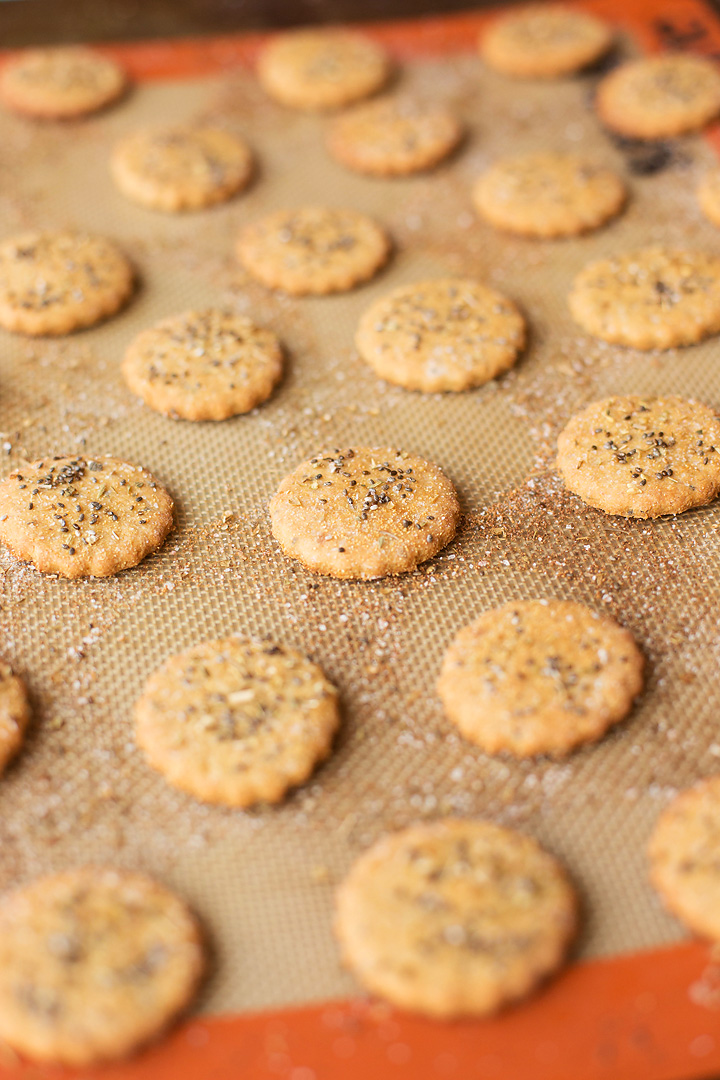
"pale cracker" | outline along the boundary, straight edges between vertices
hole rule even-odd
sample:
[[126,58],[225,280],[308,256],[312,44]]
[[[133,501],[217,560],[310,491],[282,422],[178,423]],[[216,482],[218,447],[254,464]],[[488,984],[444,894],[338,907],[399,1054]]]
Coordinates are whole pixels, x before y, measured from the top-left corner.
[[136,739],[151,764],[171,784],[202,800],[238,807],[281,800],[288,789],[305,781],[318,763],[328,756],[339,721],[337,692],[318,666],[292,648],[236,637],[201,644],[167,660],[150,678],[135,707]]
[[481,385],[512,367],[525,342],[525,321],[514,303],[493,289],[471,279],[447,278],[400,286],[374,303],[360,319],[355,340],[360,355],[383,379],[410,389],[428,392],[467,390]]
[[576,928],[577,908],[574,892],[560,864],[532,838],[489,822],[451,819],[415,826],[383,838],[358,859],[337,891],[335,928],[343,958],[365,988],[398,1006],[440,1019],[486,1015],[526,995],[560,966]]
[[124,1057],[161,1033],[192,1000],[205,965],[198,925],[185,904],[167,889],[145,876],[118,869],[86,867],[39,879],[0,899],[0,1038],[16,1050],[39,1062],[81,1067]]

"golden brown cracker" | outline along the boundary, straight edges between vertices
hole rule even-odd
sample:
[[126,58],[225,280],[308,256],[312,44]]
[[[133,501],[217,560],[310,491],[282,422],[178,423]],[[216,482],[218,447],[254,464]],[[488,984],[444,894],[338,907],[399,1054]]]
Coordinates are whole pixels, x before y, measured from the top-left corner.
[[283,646],[236,637],[201,644],[168,659],[150,678],[135,707],[136,737],[150,764],[164,775],[169,783],[205,801],[238,807],[281,800],[288,789],[306,780],[317,764],[328,756],[339,721],[337,692],[319,667],[296,650]]
[[625,718],[642,686],[643,658],[629,632],[607,617],[603,617],[581,604],[560,600],[513,601],[489,611],[459,631],[445,654],[437,688],[447,716],[458,726],[464,736],[490,754],[505,751],[519,757],[544,754],[560,758],[584,743],[596,741],[614,724]]
[[455,534],[461,516],[457,496],[452,483],[437,466],[420,457],[397,449],[357,447],[330,451],[302,464],[284,480],[269,504],[272,532],[284,551],[311,570],[334,577],[367,580],[410,571],[445,547]]
[[659,398],[632,396],[618,396],[595,402],[571,419],[558,438],[557,468],[568,489],[590,505],[607,513],[628,517],[649,518],[678,513],[710,503],[720,491],[720,418],[713,409],[695,401],[674,396]]
[[162,1032],[192,999],[205,965],[198,925],[181,899],[146,876],[117,869],[89,867],[44,877],[0,899],[0,1039],[34,1061],[73,1066],[86,1066],[124,1057]]
[[96,458],[47,458],[19,467],[0,483],[0,538],[18,559],[32,562],[38,570],[70,578],[109,576],[136,564],[160,547],[173,525],[173,504],[170,497],[149,472],[138,466],[107,456]]
[[532,838],[485,821],[449,819],[406,829],[383,838],[357,860],[336,893],[336,931],[344,961],[366,989],[397,1006],[440,1019],[486,1015],[526,995],[560,966],[577,924],[575,894],[560,864]]
[[514,303],[495,290],[471,279],[447,278],[400,286],[374,303],[361,317],[355,340],[359,353],[381,378],[407,388],[426,392],[463,391],[479,386],[512,367],[525,342],[525,321]]

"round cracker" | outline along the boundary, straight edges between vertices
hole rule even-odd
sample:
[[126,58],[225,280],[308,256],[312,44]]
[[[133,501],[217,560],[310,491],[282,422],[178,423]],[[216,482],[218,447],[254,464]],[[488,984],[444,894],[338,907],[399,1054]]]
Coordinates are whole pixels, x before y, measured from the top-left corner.
[[217,421],[248,412],[268,399],[281,377],[283,368],[282,348],[276,334],[257,326],[247,317],[216,309],[200,310],[166,318],[137,336],[125,354],[122,370],[127,386],[151,408],[167,416],[194,421],[212,420]]
[[473,193],[475,206],[482,217],[496,227],[517,234],[542,238],[551,238],[573,236],[596,229],[618,214],[626,201],[626,187],[615,172],[575,154],[541,152],[514,156],[499,160],[476,182]]
[[39,571],[69,578],[109,576],[133,566],[160,547],[173,525],[173,504],[171,498],[150,473],[138,466],[107,456],[96,458],[48,458],[21,466],[0,483],[0,538],[18,559],[32,562]]
[[580,745],[599,740],[608,729],[627,715],[642,687],[643,658],[630,633],[608,617],[602,617],[582,604],[557,600],[514,601],[487,612],[459,631],[445,654],[437,688],[446,713],[466,737],[490,754],[506,751],[518,757],[545,754],[561,758]]
[[720,332],[720,258],[697,251],[652,246],[589,264],[576,278],[568,298],[569,307],[574,320],[587,332],[608,342],[639,349],[666,349],[694,344]]
[[176,212],[201,209],[227,200],[247,186],[252,174],[253,162],[251,151],[244,141],[221,128],[184,126],[147,129],[129,135],[115,146],[111,159],[111,171],[118,188],[130,199],[149,208],[167,212]]
[[400,286],[374,303],[360,319],[355,340],[360,355],[383,379],[409,389],[427,392],[462,391],[480,386],[512,367],[525,342],[525,321],[514,303],[496,291],[474,280],[449,278],[433,280]]
[[500,16],[480,38],[480,50],[482,57],[489,66],[503,74],[520,78],[556,78],[575,73],[595,62],[608,51],[614,37],[608,25],[596,17],[561,4],[532,4]]
[[720,417],[709,407],[693,400],[672,396],[661,398],[633,396],[617,396],[593,403],[571,419],[558,437],[557,468],[568,489],[590,505],[607,513],[628,517],[649,518],[678,513],[710,503],[720,491]]
[[167,889],[145,876],[118,869],[88,867],[41,878],[0,900],[0,1039],[35,1061],[73,1066],[87,1066],[126,1056],[162,1032],[191,1001],[205,966],[198,925],[184,903]]
[[295,649],[241,638],[230,638],[201,644],[169,659],[152,675],[135,707],[136,739],[150,763],[171,784],[205,801],[239,807],[281,800],[288,789],[305,781],[319,762],[328,756],[339,721],[337,692],[319,667]]
[[680,793],[659,817],[650,842],[648,851],[652,883],[660,894],[666,907],[696,933],[720,942],[720,866],[717,859],[720,846],[720,776],[714,776],[700,782],[693,787]]
[[416,826],[383,838],[358,859],[337,891],[335,928],[344,960],[366,989],[400,1007],[442,1019],[486,1015],[526,995],[560,966],[576,927],[576,898],[561,865],[529,837],[488,822],[453,819]]
[[267,93],[280,104],[297,109],[324,110],[339,108],[367,97],[379,90],[387,80],[390,70],[389,58],[380,47],[365,36],[344,30],[328,29],[314,29],[288,32],[277,36],[265,47],[260,56],[257,71],[260,82]]
[[642,139],[654,139],[670,137],[700,129],[720,114],[720,71],[714,61],[688,53],[644,57],[624,64],[609,73],[599,84],[596,97],[596,109],[601,120],[611,130],[623,136]]
[[14,675],[9,665],[0,662],[0,772],[2,772],[9,762],[18,752],[23,742],[25,731],[30,720],[30,708],[24,683],[18,676]]
[[720,226],[720,169],[713,169],[706,172],[697,190],[697,196],[700,207],[707,219],[715,225]]
[[287,211],[277,211],[260,220],[245,227],[240,236],[237,251],[239,259],[251,275],[269,288],[283,290],[293,295],[319,295],[347,291],[373,277],[390,256],[390,242],[384,230],[368,217],[355,211],[313,206]]
[[134,275],[131,264],[114,243],[102,237],[70,232],[30,232],[5,240],[0,246],[0,325],[11,331],[36,336],[64,335],[93,325],[111,316],[125,304],[133,291]]
[[284,552],[313,571],[335,577],[368,580],[409,571],[439,552],[454,536],[460,520],[459,502],[453,485],[437,466],[420,457],[396,449],[358,447],[331,451],[308,460],[284,479],[269,505],[272,530]]
[[371,102],[344,113],[332,122],[328,130],[326,142],[330,154],[342,164],[356,172],[383,177],[403,176],[428,170],[447,157],[458,144],[462,136],[462,126],[450,111],[438,105],[426,105],[409,97],[397,98],[393,97]]
[[59,47],[27,50],[6,62],[0,74],[0,98],[6,106],[19,113],[40,119],[72,119],[93,113],[105,107],[123,94],[127,85],[126,75],[120,66],[108,58],[86,48],[75,46],[57,46]]

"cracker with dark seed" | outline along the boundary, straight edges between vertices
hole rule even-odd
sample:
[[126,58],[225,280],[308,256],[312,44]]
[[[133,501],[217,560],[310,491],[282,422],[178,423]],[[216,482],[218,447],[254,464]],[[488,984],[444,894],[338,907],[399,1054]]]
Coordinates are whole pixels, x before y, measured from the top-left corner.
[[614,37],[609,26],[596,17],[561,4],[532,4],[500,16],[480,38],[480,50],[482,57],[489,66],[505,75],[522,78],[556,78],[576,73],[596,61],[608,51]]
[[86,48],[69,46],[28,50],[5,62],[0,75],[0,98],[6,106],[17,112],[40,119],[72,119],[98,111],[117,99],[125,91],[127,83],[124,71],[112,60]]
[[279,802],[290,788],[305,781],[318,763],[328,756],[339,721],[337,692],[319,667],[293,648],[240,638],[231,638],[201,644],[167,660],[151,677],[135,707],[136,739],[152,766],[161,772],[169,783],[205,801],[243,808],[259,802]]
[[96,458],[46,458],[20,467],[0,483],[0,538],[17,558],[33,563],[38,570],[71,578],[90,576],[105,577],[135,565],[160,547],[173,525],[173,504],[171,498],[150,473],[138,466],[107,456]]
[[450,111],[438,105],[425,105],[411,98],[386,98],[360,106],[343,114],[333,121],[328,130],[326,144],[331,155],[348,168],[361,173],[383,177],[402,176],[430,169],[448,156],[457,145],[462,135],[462,126]]
[[344,961],[367,990],[388,1000],[394,1005],[440,1019],[486,1015],[526,995],[561,965],[577,925],[576,896],[559,862],[530,837],[485,821],[452,819],[412,827],[381,839],[358,859],[337,891],[335,928]]
[[450,278],[426,281],[399,287],[373,304],[362,316],[356,334],[356,345],[361,356],[383,379],[410,389],[430,392],[467,390],[481,385],[512,367],[525,342],[525,320],[514,303],[496,291],[474,280]]
[[561,758],[580,745],[598,740],[614,724],[625,718],[642,686],[643,659],[630,633],[608,617],[602,617],[583,605],[567,600],[514,601],[484,613],[478,620],[460,630],[446,652],[437,686],[447,716],[458,726],[464,736],[489,753],[506,751],[518,757],[545,754]]
[[0,1040],[38,1062],[82,1067],[124,1057],[161,1033],[191,1001],[205,966],[198,925],[184,903],[170,891],[143,875],[115,869],[88,867],[42,878],[0,899]]
[[127,350],[122,367],[124,377],[130,389],[142,398],[148,406],[165,415],[194,421],[223,420],[249,411],[269,397],[282,375],[283,355],[279,340],[273,332],[257,326],[247,317],[216,309],[191,311],[165,319],[139,334]]
[[11,331],[31,335],[47,336],[63,335],[94,325],[115,313],[126,303],[133,290],[134,276],[131,264],[115,244],[105,238],[70,232],[32,232],[13,237],[0,244],[0,325]]
[[693,344],[720,332],[720,258],[699,251],[679,250],[653,246],[595,262],[587,266],[575,279],[568,301],[572,316],[585,331],[608,342],[639,349],[666,349]]
[[313,29],[288,32],[275,37],[262,51],[257,70],[259,81],[267,93],[280,104],[298,109],[323,110],[339,108],[367,97],[379,90],[388,78],[390,67],[387,55],[379,46],[366,37],[349,31],[330,29]]
[[475,206],[482,217],[498,228],[514,233],[542,238],[552,238],[576,235],[596,229],[618,214],[626,201],[626,187],[614,171],[574,154],[541,152],[510,157],[500,160],[478,179],[473,192]]
[[390,254],[390,243],[385,231],[370,218],[353,210],[340,210],[321,207],[304,207],[296,210],[277,211],[245,227],[240,236],[237,250],[239,259],[251,275],[269,288],[283,290],[294,295],[321,295],[349,290],[372,277],[385,264]]
[[111,159],[112,175],[119,189],[130,199],[149,208],[167,212],[175,212],[201,209],[227,200],[248,185],[252,172],[252,154],[246,143],[238,137],[220,128],[187,126],[147,129],[131,134],[115,146]]
[[695,401],[678,397],[652,398],[621,396],[596,401],[571,419],[558,438],[557,468],[568,489],[590,505],[607,513],[629,517],[648,518],[677,513],[710,503],[720,491],[720,418],[713,409]]
[[271,530],[285,552],[313,571],[335,577],[367,580],[410,571],[439,552],[454,536],[460,520],[459,500],[451,482],[437,466],[420,457],[396,449],[359,447],[332,450],[303,463],[284,480],[270,502]]
[[611,71],[599,84],[596,99],[596,108],[601,121],[611,130],[621,135],[641,139],[656,139],[674,136],[702,128],[720,114],[720,70],[716,62],[688,53],[647,57],[631,61]]
[[0,773],[20,749],[30,717],[30,709],[24,683],[18,676],[14,675],[9,665],[0,662]]
[[680,793],[660,815],[649,844],[650,877],[668,909],[699,935],[720,942],[720,864],[717,857],[720,847],[720,776],[713,776]]

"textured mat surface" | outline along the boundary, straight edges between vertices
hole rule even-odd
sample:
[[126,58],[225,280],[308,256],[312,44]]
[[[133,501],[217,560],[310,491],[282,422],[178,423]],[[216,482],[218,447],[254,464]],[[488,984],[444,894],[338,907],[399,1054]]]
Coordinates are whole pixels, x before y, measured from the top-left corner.
[[[4,554],[0,557],[0,649],[31,687],[36,716],[25,750],[0,783],[0,889],[78,862],[115,862],[152,871],[187,895],[207,924],[218,962],[202,1006],[213,1011],[241,1010],[344,995],[354,986],[339,968],[331,931],[331,890],[356,854],[387,829],[449,813],[487,816],[532,832],[565,859],[584,897],[583,955],[606,954],[676,940],[682,932],[660,909],[646,881],[644,847],[657,813],[675,789],[720,768],[717,611],[720,507],[648,524],[609,519],[565,494],[551,467],[552,438],[575,409],[609,392],[680,392],[720,406],[718,342],[664,354],[642,354],[593,342],[577,333],[564,299],[574,275],[590,259],[658,240],[720,252],[720,233],[702,220],[692,191],[713,153],[700,139],[689,139],[650,160],[615,148],[602,133],[588,106],[593,77],[528,89],[493,76],[469,55],[406,65],[399,84],[454,106],[468,122],[468,140],[451,162],[430,176],[398,181],[375,181],[346,173],[325,155],[322,118],[287,113],[265,101],[249,74],[142,85],[118,108],[86,122],[56,129],[0,116],[0,215],[4,235],[34,226],[92,229],[119,240],[137,265],[142,285],[129,309],[102,327],[54,343],[0,336],[0,444],[6,469],[47,453],[111,453],[150,467],[177,499],[177,528],[160,554],[113,580],[70,583],[43,577]],[[281,807],[241,813],[206,807],[168,788],[133,747],[131,706],[148,674],[168,655],[197,641],[237,631],[270,637],[305,649],[343,690],[344,724],[331,760]],[[494,603],[535,596],[575,598],[614,615],[632,630],[648,658],[648,690],[629,720],[603,741],[561,763],[488,759],[461,739],[443,717],[433,687],[443,650],[457,628]],[[265,505],[283,475],[316,449],[353,444],[400,445],[438,461],[459,487],[466,518],[457,540],[441,557],[412,575],[372,584],[341,583],[311,575],[282,556],[270,536]],[[520,302],[531,324],[530,346],[515,371],[489,387],[459,396],[423,396],[385,386],[358,360],[351,343],[358,316],[370,302],[399,283],[451,273],[478,275]],[[186,424],[156,416],[131,397],[118,375],[124,348],[138,331],[164,315],[213,302],[247,313],[279,332],[288,350],[288,374],[273,400],[253,414],[220,424]],[[246,279],[232,253],[239,226],[269,209],[306,202],[351,206],[374,215],[395,238],[395,259],[373,283],[345,296],[305,301],[272,295]],[[550,243],[505,238],[474,218],[469,193],[474,177],[498,155],[549,146],[584,151],[625,171],[632,194],[626,214],[608,228],[583,239]],[[221,208],[178,218],[154,214],[127,203],[112,187],[106,162],[114,140],[144,123],[213,118],[249,138],[261,164],[249,192]]]

